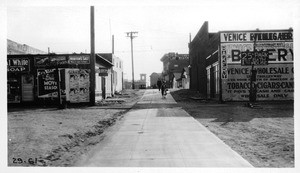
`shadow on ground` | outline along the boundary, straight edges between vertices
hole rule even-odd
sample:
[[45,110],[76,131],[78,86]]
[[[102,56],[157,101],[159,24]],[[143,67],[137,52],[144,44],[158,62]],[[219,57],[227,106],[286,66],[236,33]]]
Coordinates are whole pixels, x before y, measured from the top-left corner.
[[168,108],[174,108],[179,107],[178,104],[175,103],[171,104],[155,103],[147,103],[143,104],[137,103],[139,104],[135,104],[132,109],[153,109]]
[[197,91],[183,90],[176,90],[178,91],[171,92],[171,94],[178,104],[178,106],[182,108],[195,118],[214,119],[213,122],[223,122],[224,125],[229,122],[246,122],[250,121],[255,118],[273,118],[294,117],[294,105],[293,101],[270,102],[258,102],[259,108],[251,108],[247,106],[247,102],[234,102],[218,103],[218,101],[212,100],[205,100],[201,99],[197,100],[191,98],[194,97],[201,97]]

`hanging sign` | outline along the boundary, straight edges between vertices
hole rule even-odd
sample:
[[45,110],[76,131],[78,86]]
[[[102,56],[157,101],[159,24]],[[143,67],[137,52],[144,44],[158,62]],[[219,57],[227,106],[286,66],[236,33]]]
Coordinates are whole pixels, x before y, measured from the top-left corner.
[[108,68],[99,68],[97,71],[98,74],[99,72],[99,76],[108,76]]

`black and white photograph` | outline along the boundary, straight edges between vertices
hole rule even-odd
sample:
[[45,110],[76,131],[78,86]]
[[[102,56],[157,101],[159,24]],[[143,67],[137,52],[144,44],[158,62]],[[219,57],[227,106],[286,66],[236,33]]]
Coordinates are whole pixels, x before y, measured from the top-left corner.
[[110,0],[61,0],[14,0],[0,2],[1,40],[2,81],[8,84],[1,84],[2,99],[1,164],[4,172],[84,172],[274,172],[297,172],[297,159],[299,155],[299,118],[297,118],[297,58],[293,57],[299,55],[300,0],[139,0]]

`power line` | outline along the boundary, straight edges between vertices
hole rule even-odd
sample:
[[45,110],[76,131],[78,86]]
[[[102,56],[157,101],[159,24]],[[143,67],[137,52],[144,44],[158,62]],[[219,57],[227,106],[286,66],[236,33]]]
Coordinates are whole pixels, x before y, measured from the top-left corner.
[[156,31],[168,33],[179,34],[184,35],[188,35],[188,33],[176,32],[167,30],[159,29],[150,28],[144,29],[140,28],[141,27],[137,25],[129,22],[125,22],[120,20],[115,19],[111,19],[111,18],[110,19],[119,22],[117,23],[121,23],[131,26],[139,27],[139,31],[140,30],[148,32],[152,31]]

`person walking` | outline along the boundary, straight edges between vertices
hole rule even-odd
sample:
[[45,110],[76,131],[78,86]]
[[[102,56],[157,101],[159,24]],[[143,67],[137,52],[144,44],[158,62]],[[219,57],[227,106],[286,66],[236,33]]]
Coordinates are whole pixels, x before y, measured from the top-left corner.
[[163,81],[162,80],[161,89],[162,98],[166,98],[166,83],[167,82]]
[[160,91],[162,84],[162,83],[161,79],[158,79],[157,84],[157,86],[159,90]]

